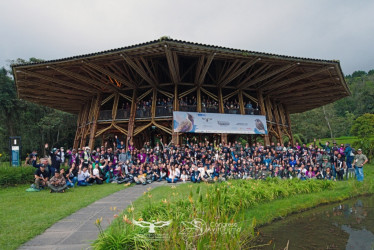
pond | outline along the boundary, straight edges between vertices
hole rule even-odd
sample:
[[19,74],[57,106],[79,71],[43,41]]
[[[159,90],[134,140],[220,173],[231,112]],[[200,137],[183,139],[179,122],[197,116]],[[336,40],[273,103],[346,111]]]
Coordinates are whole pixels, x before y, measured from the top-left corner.
[[260,244],[268,242],[272,239],[272,245],[260,249],[285,249],[288,243],[288,249],[374,249],[374,196],[368,196],[345,201],[337,204],[323,206],[304,212],[290,216],[283,220],[277,221],[269,225],[259,228],[260,234]]

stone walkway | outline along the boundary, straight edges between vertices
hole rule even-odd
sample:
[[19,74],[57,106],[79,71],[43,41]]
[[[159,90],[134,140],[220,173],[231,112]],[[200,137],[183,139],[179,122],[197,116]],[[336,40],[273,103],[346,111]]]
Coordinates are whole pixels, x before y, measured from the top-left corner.
[[90,244],[97,238],[99,231],[95,224],[96,218],[103,218],[101,225],[104,230],[107,227],[113,219],[113,215],[117,212],[110,211],[110,207],[117,207],[117,210],[123,210],[139,197],[150,187],[154,188],[165,184],[165,182],[153,182],[152,184],[146,185],[137,185],[117,192],[93,203],[86,207],[81,209],[67,217],[59,221],[46,230],[45,232],[22,245],[19,249],[64,249],[68,250],[83,249],[91,249]]

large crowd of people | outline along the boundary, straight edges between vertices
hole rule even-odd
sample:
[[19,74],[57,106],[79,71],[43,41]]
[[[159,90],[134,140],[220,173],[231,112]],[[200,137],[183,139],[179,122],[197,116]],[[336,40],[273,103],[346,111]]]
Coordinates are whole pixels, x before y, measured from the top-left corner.
[[[363,181],[363,166],[369,161],[360,148],[355,151],[349,144],[331,145],[328,141],[324,145],[315,141],[310,146],[297,144],[286,146],[279,143],[265,146],[260,143],[246,144],[237,141],[220,143],[210,142],[206,139],[200,142],[195,139],[188,139],[184,145],[165,144],[161,139],[152,147],[148,141],[140,148],[135,148],[130,139],[127,145],[116,136],[112,146],[107,142],[103,146],[92,149],[87,147],[67,150],[54,148],[50,149],[46,143],[44,155],[38,160],[37,151],[32,152],[26,161],[36,168],[34,188],[39,189],[49,187],[51,192],[63,192],[66,188],[78,186],[99,185],[106,183],[133,183],[146,185],[155,181],[165,181],[169,183],[185,182],[189,181],[194,183],[224,181],[231,179],[262,179],[271,178],[290,179],[297,178],[301,180],[313,179],[341,181],[350,178],[356,177],[359,181]],[[64,164],[69,168],[65,173]]]

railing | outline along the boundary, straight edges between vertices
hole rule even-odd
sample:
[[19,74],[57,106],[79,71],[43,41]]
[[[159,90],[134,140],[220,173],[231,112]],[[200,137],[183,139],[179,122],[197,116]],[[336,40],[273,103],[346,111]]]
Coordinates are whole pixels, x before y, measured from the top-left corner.
[[149,106],[144,106],[142,107],[137,107],[136,112],[135,118],[141,119],[144,118],[151,118],[151,107]]
[[98,120],[101,121],[112,120],[112,110],[101,110],[99,113],[99,115]]
[[[170,104],[166,106],[156,106],[156,112],[155,117],[173,117],[173,108]],[[151,118],[151,107],[146,106],[144,107],[138,107],[136,110],[136,119],[140,119]],[[98,121],[112,121],[112,110],[101,110],[99,113]],[[130,118],[130,109],[118,109],[117,112],[116,120],[125,120]],[[197,112],[197,105],[185,105],[179,107],[179,111],[192,112]],[[214,107],[202,107],[202,113],[219,113],[218,107]],[[259,109],[249,108],[245,108],[245,115],[260,115]],[[240,114],[240,109],[236,108],[228,108],[224,107],[224,113],[229,114]]]
[[181,106],[180,104],[179,109],[180,111],[195,112],[197,112],[197,106],[195,105],[185,105]]
[[155,116],[158,117],[168,117],[173,116],[173,109],[172,105],[167,105],[165,106],[156,106],[156,112]]
[[131,110],[129,109],[118,109],[117,111],[116,120],[125,120],[130,118],[130,114]]

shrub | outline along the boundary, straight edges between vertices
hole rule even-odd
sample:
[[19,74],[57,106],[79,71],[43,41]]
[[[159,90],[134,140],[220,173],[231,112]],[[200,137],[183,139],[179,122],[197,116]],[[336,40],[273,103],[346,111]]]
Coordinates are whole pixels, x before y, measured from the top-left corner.
[[2,165],[4,166],[0,166],[0,186],[12,186],[18,184],[25,184],[32,183],[34,180],[34,174],[36,169],[30,166],[24,166],[16,167],[6,166]]

